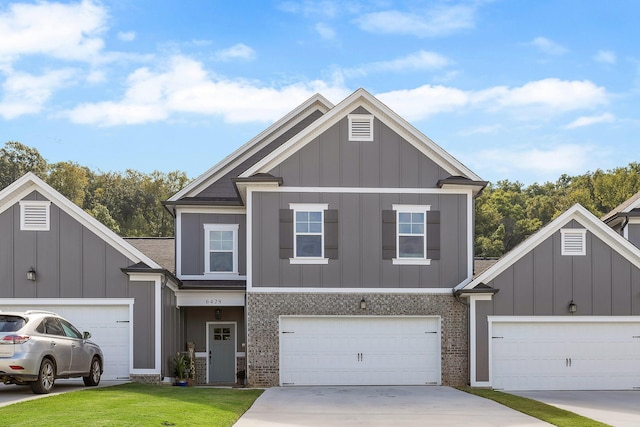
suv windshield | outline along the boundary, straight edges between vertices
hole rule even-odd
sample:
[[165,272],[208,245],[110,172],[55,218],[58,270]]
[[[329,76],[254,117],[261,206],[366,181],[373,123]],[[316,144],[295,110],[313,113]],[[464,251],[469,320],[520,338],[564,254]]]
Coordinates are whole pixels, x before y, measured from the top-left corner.
[[22,328],[25,325],[26,321],[25,319],[19,316],[5,315],[0,315],[0,332],[15,332]]

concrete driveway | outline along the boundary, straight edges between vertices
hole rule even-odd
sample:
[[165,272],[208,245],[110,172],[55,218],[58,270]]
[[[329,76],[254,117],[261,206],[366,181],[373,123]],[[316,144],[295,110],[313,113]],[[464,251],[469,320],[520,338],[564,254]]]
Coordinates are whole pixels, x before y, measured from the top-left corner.
[[537,400],[587,417],[616,427],[635,427],[640,426],[640,391],[525,391],[523,392],[507,392],[509,393]]
[[240,418],[234,427],[256,427],[295,426],[316,427],[339,426],[343,427],[358,426],[391,426],[395,427],[414,426],[504,426],[514,427],[537,426],[548,426],[548,424],[488,400],[447,387],[425,386],[401,387],[380,386],[356,387],[276,387],[268,389],[259,397],[251,408]]
[[[50,396],[88,388],[84,386],[82,379],[69,379],[65,380],[56,380],[53,391],[49,394],[45,394],[37,395],[32,392],[29,386],[8,385],[0,384],[0,407],[16,403]],[[104,387],[126,383],[127,381],[106,381],[102,380],[98,387]]]

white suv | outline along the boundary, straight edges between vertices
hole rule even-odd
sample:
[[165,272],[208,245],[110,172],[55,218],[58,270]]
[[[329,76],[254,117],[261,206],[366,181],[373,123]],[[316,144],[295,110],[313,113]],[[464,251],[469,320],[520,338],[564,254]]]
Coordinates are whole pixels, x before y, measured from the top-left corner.
[[39,394],[49,393],[52,389],[56,378],[82,377],[86,386],[98,386],[103,370],[103,355],[99,346],[90,340],[91,334],[87,332],[80,333],[70,322],[54,313],[43,311],[32,310],[24,312],[0,312],[0,382],[7,384],[29,384],[33,392]]

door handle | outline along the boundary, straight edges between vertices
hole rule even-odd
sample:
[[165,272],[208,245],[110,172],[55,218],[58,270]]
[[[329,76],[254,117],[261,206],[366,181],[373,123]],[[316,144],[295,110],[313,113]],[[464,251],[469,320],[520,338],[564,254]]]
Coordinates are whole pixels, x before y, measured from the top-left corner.
[[52,341],[50,344],[52,346],[56,346],[56,343]]

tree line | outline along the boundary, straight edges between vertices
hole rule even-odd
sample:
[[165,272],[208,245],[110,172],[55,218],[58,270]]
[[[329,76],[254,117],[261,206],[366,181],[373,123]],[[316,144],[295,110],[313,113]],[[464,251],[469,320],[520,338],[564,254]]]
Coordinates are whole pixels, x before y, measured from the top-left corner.
[[109,172],[95,171],[73,162],[48,163],[37,150],[15,141],[8,141],[0,151],[0,189],[4,188],[28,172],[32,172],[42,179],[70,200],[121,236],[130,237],[157,237],[174,236],[173,218],[161,203],[183,188],[189,181],[185,173],[177,171],[166,173],[155,171],[146,174],[135,170],[129,169],[124,172]]
[[[36,149],[11,140],[0,149],[0,189],[4,188],[30,170],[58,191],[121,236],[131,237],[148,236],[159,237],[174,236],[173,219],[161,203],[183,188],[190,181],[184,172],[176,171],[165,173],[157,171],[147,174],[129,169],[124,172],[97,172],[73,162],[48,163]],[[628,166],[605,171],[599,170],[575,176],[563,175],[554,183],[534,184],[526,186],[522,183],[503,180],[488,185],[476,200],[475,255],[479,257],[498,257],[510,250],[574,204],[579,203],[597,216],[601,217],[640,190],[640,163],[631,162]]]

